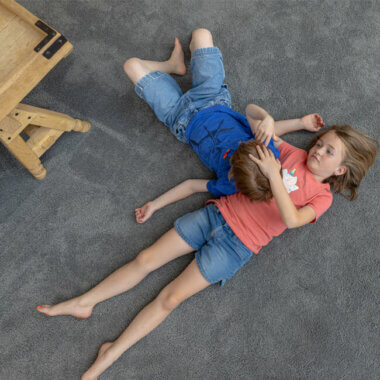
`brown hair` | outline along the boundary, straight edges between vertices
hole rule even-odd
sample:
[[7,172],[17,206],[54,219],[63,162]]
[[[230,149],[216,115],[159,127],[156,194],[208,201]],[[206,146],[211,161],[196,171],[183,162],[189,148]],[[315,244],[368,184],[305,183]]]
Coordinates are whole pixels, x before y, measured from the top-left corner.
[[[344,157],[341,164],[347,168],[345,173],[337,176],[333,175],[323,180],[323,183],[331,183],[333,192],[342,194],[347,199],[351,201],[355,200],[358,195],[357,191],[363,178],[368,170],[375,162],[376,156],[379,151],[379,142],[375,139],[358,131],[349,125],[333,125],[317,135],[310,144],[307,150],[313,147],[320,137],[331,131],[339,137],[344,146]],[[348,194],[344,193],[348,190]]]
[[[251,140],[241,143],[230,159],[231,168],[228,174],[228,179],[234,178],[236,184],[236,188],[243,194],[247,196],[252,201],[264,201],[268,202],[273,196],[270,186],[269,180],[264,176],[256,163],[248,157],[248,154],[252,154],[256,158],[260,159],[256,149],[256,145],[262,145],[257,142],[258,141]],[[281,169],[280,171],[281,177],[282,175]]]

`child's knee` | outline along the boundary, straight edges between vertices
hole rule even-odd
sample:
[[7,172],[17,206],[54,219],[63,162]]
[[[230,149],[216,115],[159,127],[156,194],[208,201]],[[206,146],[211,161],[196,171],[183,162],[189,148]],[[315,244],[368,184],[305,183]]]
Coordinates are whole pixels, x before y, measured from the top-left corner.
[[130,73],[135,69],[139,59],[135,57],[131,58],[130,58],[126,61],[125,62],[123,66],[125,73],[129,76]]
[[195,29],[192,33],[192,39],[190,45],[190,50],[192,51],[199,48],[211,47],[215,46],[213,44],[213,40],[211,32],[207,29],[203,28],[198,28],[200,29]]
[[211,39],[212,41],[212,35],[210,31],[208,29],[204,28],[198,28],[194,30],[193,29],[192,36],[193,38],[196,37],[200,39]]
[[148,250],[143,250],[135,257],[134,261],[138,268],[142,271],[149,273],[155,269],[154,266],[151,255]]
[[170,312],[171,311],[175,309],[181,302],[177,296],[171,292],[164,288],[161,292],[157,297],[157,301],[163,309]]

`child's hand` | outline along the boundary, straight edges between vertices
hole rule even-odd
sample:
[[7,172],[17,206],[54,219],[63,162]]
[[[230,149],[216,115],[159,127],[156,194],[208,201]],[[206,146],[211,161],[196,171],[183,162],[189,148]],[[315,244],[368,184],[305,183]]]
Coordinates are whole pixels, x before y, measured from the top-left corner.
[[275,158],[274,153],[269,149],[264,146],[255,145],[260,158],[258,159],[249,153],[249,158],[255,162],[259,167],[262,173],[269,179],[273,175],[280,172],[281,166],[281,162]]
[[305,116],[301,118],[301,121],[304,126],[304,129],[309,131],[312,132],[318,132],[325,124],[320,116],[316,113],[312,114],[310,114]]
[[151,217],[155,211],[153,202],[148,202],[140,208],[135,209],[135,211],[136,219],[137,223],[143,223]]
[[269,115],[266,117],[259,123],[257,129],[256,127],[255,140],[263,144],[267,147],[275,131],[274,123],[274,119]]

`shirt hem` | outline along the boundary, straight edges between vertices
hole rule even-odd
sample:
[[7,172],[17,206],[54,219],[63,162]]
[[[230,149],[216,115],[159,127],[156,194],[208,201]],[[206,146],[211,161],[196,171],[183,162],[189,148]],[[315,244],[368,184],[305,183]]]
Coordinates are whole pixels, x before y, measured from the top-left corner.
[[224,214],[221,208],[220,209],[216,200],[208,200],[207,202],[206,200],[206,205],[210,204],[211,203],[215,203],[222,215],[226,221],[228,225],[235,234],[247,248],[253,252],[253,253],[258,254],[262,247],[262,246],[255,245],[257,246],[253,249],[251,248],[249,244],[248,244],[242,239],[240,237],[236,232],[232,226],[232,223],[229,222],[229,218]]

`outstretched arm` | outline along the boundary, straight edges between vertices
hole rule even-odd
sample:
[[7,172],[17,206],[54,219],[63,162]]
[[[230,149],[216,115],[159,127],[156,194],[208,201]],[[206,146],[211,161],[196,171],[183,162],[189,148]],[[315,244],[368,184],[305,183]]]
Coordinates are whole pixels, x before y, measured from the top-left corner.
[[150,218],[150,217],[154,212],[167,205],[173,203],[177,201],[185,198],[195,193],[200,192],[207,192],[207,182],[210,180],[196,179],[188,179],[163,194],[154,200],[146,203],[143,207],[135,209],[136,219],[137,223],[143,223]]
[[275,121],[275,133],[277,136],[281,136],[287,133],[293,132],[295,131],[304,129],[304,126],[300,119],[287,119],[289,120],[285,120]]
[[[325,125],[321,117],[316,113],[307,115],[301,118],[275,121],[273,119],[265,110],[258,106],[253,104],[248,104],[245,110],[248,122],[249,122],[252,132],[256,135],[256,139],[262,143],[266,140],[269,144],[270,137],[271,139],[274,133],[277,136],[281,136],[288,133],[303,129],[312,132],[317,132]],[[273,121],[273,127],[270,121],[271,118]]]
[[292,119],[277,121],[275,121],[275,134],[280,137],[281,135],[299,130],[307,130],[311,132],[317,132],[325,125],[321,117],[316,113],[310,114],[298,119]]

